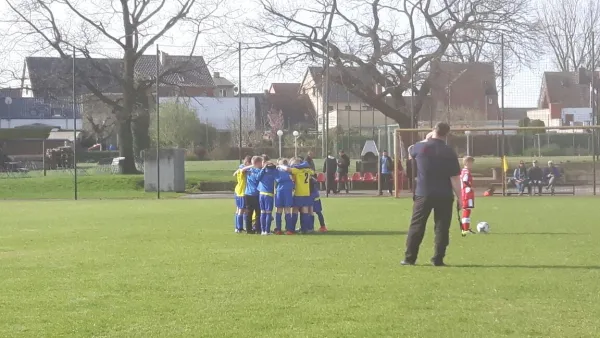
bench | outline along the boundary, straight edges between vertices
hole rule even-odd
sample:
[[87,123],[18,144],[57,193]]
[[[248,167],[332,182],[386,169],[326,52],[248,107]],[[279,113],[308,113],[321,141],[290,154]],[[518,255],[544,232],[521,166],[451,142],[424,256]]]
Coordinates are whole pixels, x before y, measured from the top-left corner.
[[[542,188],[542,195],[575,195],[575,185],[570,183],[558,183],[554,185],[554,190],[547,190],[544,185]],[[516,195],[520,195],[514,183],[511,182],[506,184],[506,196]],[[495,189],[493,195],[502,195],[502,183],[492,183],[491,186]],[[537,194],[537,187],[532,187],[532,194],[535,195]],[[524,194],[527,194],[529,188],[525,187]]]

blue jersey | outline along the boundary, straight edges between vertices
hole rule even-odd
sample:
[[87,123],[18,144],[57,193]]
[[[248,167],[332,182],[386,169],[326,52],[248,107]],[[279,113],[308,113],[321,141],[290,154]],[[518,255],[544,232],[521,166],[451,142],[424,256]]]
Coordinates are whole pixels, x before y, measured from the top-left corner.
[[273,195],[275,187],[275,180],[279,173],[279,171],[274,167],[267,167],[262,169],[259,175],[259,179],[258,190],[260,193],[264,193]]
[[261,169],[255,168],[250,168],[247,172],[246,177],[247,175],[247,180],[245,192],[245,195],[252,196],[259,196],[258,185],[260,177]]
[[275,178],[275,182],[277,183],[277,191],[292,191],[294,187],[294,184],[291,173],[282,170],[278,170],[278,174]]
[[318,198],[320,197],[319,186],[320,185],[318,181],[314,178],[312,178],[311,185],[311,197],[314,198]]

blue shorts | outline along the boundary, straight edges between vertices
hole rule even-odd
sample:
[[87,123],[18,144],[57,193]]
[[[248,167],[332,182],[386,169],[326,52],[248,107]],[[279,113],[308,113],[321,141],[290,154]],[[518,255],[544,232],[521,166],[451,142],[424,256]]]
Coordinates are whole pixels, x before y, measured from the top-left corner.
[[277,191],[275,195],[275,207],[280,208],[290,208],[293,206],[294,202],[293,191],[291,190],[284,190],[280,191]]
[[294,196],[294,207],[302,208],[303,207],[312,207],[313,205],[314,199],[310,196]]
[[246,208],[245,204],[245,200],[244,196],[235,196],[235,203],[237,208],[240,209],[244,209]]
[[313,212],[322,212],[322,203],[320,199],[321,198],[318,198],[314,200],[313,207]]
[[260,196],[259,194],[259,200],[260,210],[268,211],[272,211],[273,209],[274,202],[274,198],[273,196],[261,194]]

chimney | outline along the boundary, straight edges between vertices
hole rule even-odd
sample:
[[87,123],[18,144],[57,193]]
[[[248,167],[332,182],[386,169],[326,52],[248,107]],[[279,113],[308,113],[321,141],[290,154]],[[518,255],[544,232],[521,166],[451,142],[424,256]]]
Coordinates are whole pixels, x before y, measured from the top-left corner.
[[214,72],[214,73],[213,77],[216,78],[220,78],[220,73],[218,72]]
[[264,92],[265,95],[268,95],[270,93],[268,89],[265,89]]
[[161,65],[163,65],[164,66],[166,62],[166,58],[170,55],[165,52],[161,51],[160,54],[160,61]]

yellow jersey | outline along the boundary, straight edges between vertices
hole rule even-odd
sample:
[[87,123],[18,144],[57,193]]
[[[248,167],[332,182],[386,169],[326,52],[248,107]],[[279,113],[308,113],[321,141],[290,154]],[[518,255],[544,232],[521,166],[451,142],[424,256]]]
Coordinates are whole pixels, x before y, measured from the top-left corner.
[[310,191],[311,177],[315,172],[309,168],[304,168],[300,169],[296,168],[291,168],[291,171],[295,185],[294,196],[303,197],[307,197],[311,196]]
[[236,175],[236,181],[237,183],[235,187],[235,195],[238,197],[242,197],[245,195],[246,183],[246,173],[240,170],[239,170]]

